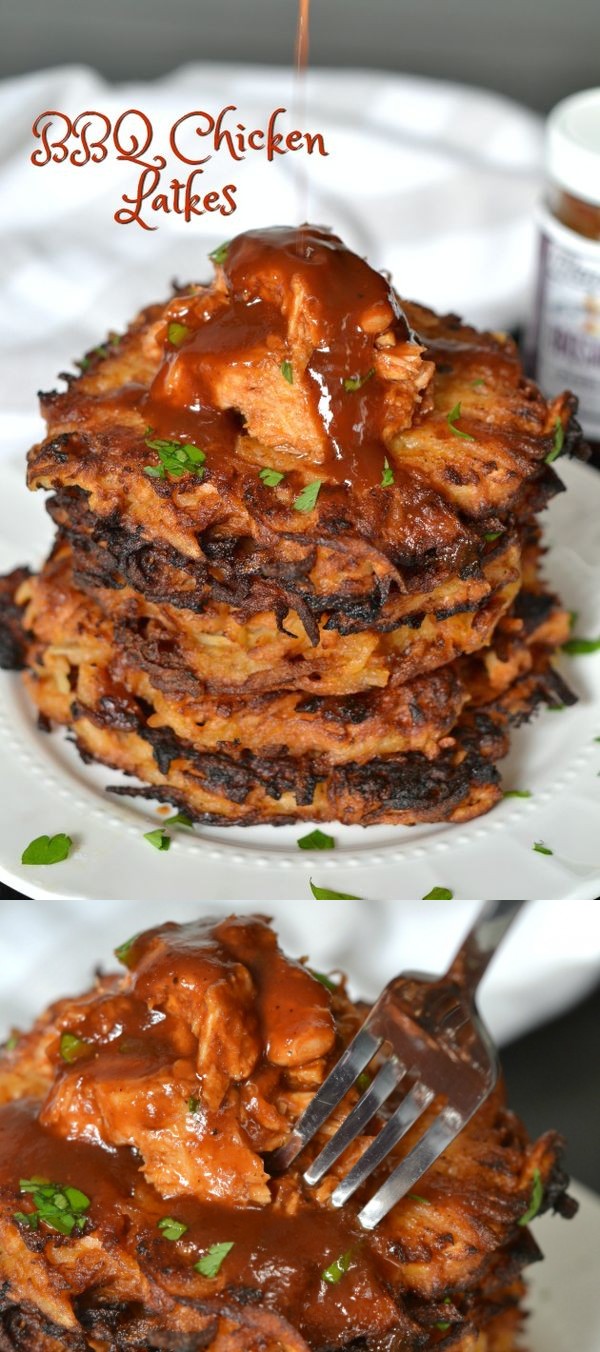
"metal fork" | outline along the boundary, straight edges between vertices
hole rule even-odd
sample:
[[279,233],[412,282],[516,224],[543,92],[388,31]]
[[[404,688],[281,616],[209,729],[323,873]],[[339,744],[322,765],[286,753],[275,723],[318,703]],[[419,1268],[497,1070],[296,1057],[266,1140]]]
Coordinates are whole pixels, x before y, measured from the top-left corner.
[[296,1124],[289,1141],[271,1155],[268,1166],[273,1173],[283,1172],[321,1129],[378,1052],[380,1056],[375,1075],[351,1111],[304,1174],[305,1183],[315,1186],[364,1129],[403,1080],[407,1084],[406,1094],[353,1167],[331,1195],[330,1204],[340,1208],[371,1175],[436,1098],[442,1101],[431,1124],[357,1216],[362,1228],[370,1230],[404,1197],[451,1143],[488,1096],[497,1081],[499,1066],[496,1050],[474,1004],[477,987],[499,945],[525,901],[491,901],[483,907],[445,975],[438,977],[408,972],[390,981],[361,1027]]

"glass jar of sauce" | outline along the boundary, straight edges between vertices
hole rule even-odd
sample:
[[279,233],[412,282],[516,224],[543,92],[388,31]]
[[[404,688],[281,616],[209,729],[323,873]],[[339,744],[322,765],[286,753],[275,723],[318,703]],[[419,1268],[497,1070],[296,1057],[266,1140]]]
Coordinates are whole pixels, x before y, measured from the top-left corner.
[[600,442],[600,88],[576,94],[559,103],[549,117],[546,133],[545,162],[547,183],[546,196],[538,215],[541,240],[538,283],[531,342],[534,377],[548,396],[568,387],[579,397],[579,418],[588,439]]

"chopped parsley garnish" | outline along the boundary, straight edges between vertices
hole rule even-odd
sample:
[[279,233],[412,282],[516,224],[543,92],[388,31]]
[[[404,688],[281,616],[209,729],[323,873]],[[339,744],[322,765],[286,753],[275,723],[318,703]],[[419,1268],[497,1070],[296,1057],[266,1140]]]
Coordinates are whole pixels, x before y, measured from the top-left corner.
[[485,381],[483,378],[479,378],[472,382],[471,383],[471,389],[476,389],[485,386]]
[[306,850],[327,850],[335,848],[335,839],[317,828],[305,836],[298,839],[297,844],[299,849]]
[[381,480],[381,486],[385,487],[391,486],[395,483],[393,471],[389,464],[387,457],[385,457]]
[[229,240],[219,246],[208,255],[210,260],[217,264],[221,264],[225,261],[229,248]]
[[285,359],[280,365],[280,371],[285,380],[291,385],[294,383],[293,368],[292,363]]
[[268,467],[264,467],[259,472],[259,477],[264,484],[269,487],[276,487],[285,477],[284,473]]
[[165,819],[164,824],[165,827],[179,826],[185,829],[193,829],[194,824],[192,819],[186,814],[178,811],[175,815]]
[[534,851],[547,856],[553,856],[553,850],[540,841],[536,841],[532,847]]
[[178,1240],[185,1234],[188,1229],[188,1225],[169,1217],[165,1217],[158,1221],[157,1228],[161,1231],[163,1238],[174,1242]]
[[430,1206],[431,1204],[430,1200],[421,1195],[410,1193],[406,1195],[409,1199],[414,1200],[419,1203],[425,1205]]
[[115,955],[119,962],[128,967],[130,966],[130,957],[131,951],[137,940],[140,936],[139,931],[114,950]]
[[430,893],[426,894],[422,899],[425,900],[449,900],[453,899],[453,892],[447,888],[438,886],[431,889]]
[[503,798],[508,798],[527,799],[533,796],[530,790],[520,790],[514,789],[512,790],[505,790],[503,794]]
[[343,387],[346,392],[353,392],[358,390],[369,380],[375,375],[375,368],[371,367],[365,374],[354,377],[346,378],[343,381]]
[[485,533],[484,537],[487,542],[492,542],[498,539],[503,533],[503,531],[498,531],[496,532],[491,532]]
[[322,1280],[327,1283],[332,1285],[337,1284],[348,1271],[350,1267],[352,1259],[352,1251],[348,1250],[332,1262],[327,1268],[322,1271],[321,1276]]
[[187,326],[179,322],[174,321],[169,323],[167,333],[168,340],[172,345],[177,346],[184,342],[189,335],[189,330]]
[[69,855],[73,843],[71,838],[62,832],[53,836],[43,835],[36,838],[29,844],[23,852],[21,859],[23,865],[49,865],[64,861]]
[[321,480],[314,480],[304,486],[300,493],[295,499],[293,505],[295,510],[303,512],[308,512],[314,510],[321,486]]
[[224,1260],[234,1246],[233,1242],[224,1242],[214,1244],[208,1249],[207,1253],[202,1256],[194,1266],[195,1270],[207,1278],[213,1278],[217,1276]]
[[159,466],[144,466],[144,473],[151,478],[165,479],[167,473],[174,477],[178,478],[189,471],[202,479],[204,472],[205,452],[193,444],[164,439],[152,439],[146,436],[145,443],[148,448],[156,451],[160,462]]
[[59,1048],[62,1059],[69,1064],[73,1064],[79,1060],[89,1055],[91,1050],[91,1044],[72,1032],[64,1032],[61,1037]]
[[447,422],[452,432],[457,435],[470,440],[476,440],[471,434],[460,429],[455,425],[457,421],[461,416],[461,404],[459,401],[447,415]]
[[327,976],[312,968],[307,969],[314,978],[330,992],[335,992],[340,988]]
[[434,1325],[435,1328],[441,1331],[446,1331],[451,1327],[450,1322],[446,1321],[436,1321]]
[[187,1105],[188,1111],[192,1114],[198,1113],[200,1106],[200,1102],[199,1098],[195,1096],[191,1096],[188,1100]]
[[160,851],[169,851],[171,843],[171,839],[162,826],[144,834],[144,839],[148,841],[154,848]]
[[311,890],[314,898],[318,900],[363,900],[352,894],[347,894],[330,889],[317,886],[311,879],[310,884]]
[[13,1032],[2,1045],[1,1050],[6,1052],[15,1050],[19,1043],[20,1039],[19,1035]]
[[531,1197],[529,1206],[524,1214],[520,1217],[518,1222],[519,1226],[524,1226],[530,1223],[538,1213],[543,1200],[544,1188],[541,1177],[540,1171],[536,1168],[533,1174],[533,1181]]
[[547,711],[552,712],[558,712],[563,711],[567,706],[563,703],[558,703],[551,705],[547,706]]
[[600,637],[596,639],[588,639],[580,637],[576,637],[566,641],[562,646],[562,650],[570,655],[580,655],[591,654],[600,651]]
[[559,456],[563,448],[565,438],[563,425],[559,417],[555,423],[554,440],[552,449],[545,458],[545,463],[550,464]]
[[41,1179],[20,1180],[19,1188],[22,1195],[31,1195],[36,1209],[32,1212],[14,1212],[15,1219],[37,1231],[40,1222],[65,1235],[70,1235],[75,1231],[82,1231],[86,1222],[86,1213],[90,1205],[90,1199],[77,1188],[47,1182]]

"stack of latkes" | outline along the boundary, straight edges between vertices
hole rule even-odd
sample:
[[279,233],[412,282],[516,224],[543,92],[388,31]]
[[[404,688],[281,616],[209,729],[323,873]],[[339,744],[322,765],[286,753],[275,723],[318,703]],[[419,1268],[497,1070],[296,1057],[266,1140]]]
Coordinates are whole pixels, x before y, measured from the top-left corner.
[[484,334],[397,296],[388,281],[323,228],[249,231],[215,252],[215,282],[178,288],[170,302],[145,309],[128,330],[88,354],[65,391],[41,397],[50,434],[29,456],[29,487],[54,490],[48,506],[57,528],[56,546],[38,577],[13,574],[5,604],[11,659],[27,667],[26,683],[44,723],[69,726],[82,755],[136,777],[113,791],[171,803],[201,822],[247,823],[331,820],[360,824],[466,820],[487,811],[501,795],[496,763],[507,751],[509,724],[526,717],[540,700],[564,704],[572,699],[552,667],[553,654],[568,634],[568,616],[538,578],[539,533],[534,516],[562,486],[551,463],[579,443],[572,395],[564,393],[549,403],[524,376],[515,346],[504,334]]

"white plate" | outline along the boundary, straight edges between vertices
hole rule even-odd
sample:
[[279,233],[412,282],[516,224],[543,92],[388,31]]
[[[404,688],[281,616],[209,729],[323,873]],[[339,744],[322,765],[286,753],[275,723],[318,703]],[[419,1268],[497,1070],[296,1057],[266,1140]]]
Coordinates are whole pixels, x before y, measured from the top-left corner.
[[[310,896],[309,881],[364,897],[419,898],[436,886],[449,887],[456,897],[591,898],[600,893],[600,745],[593,740],[600,735],[600,654],[563,661],[564,673],[581,698],[575,709],[540,714],[529,726],[514,733],[512,749],[502,768],[505,787],[530,790],[531,799],[506,799],[487,816],[463,826],[429,824],[417,827],[331,827],[337,850],[318,854],[299,851],[295,841],[311,827],[198,828],[194,835],[180,831],[167,854],[155,852],[142,835],[160,820],[151,806],[106,796],[104,786],[120,781],[117,773],[84,766],[63,733],[40,734],[18,677],[3,673],[0,682],[0,733],[5,747],[0,829],[0,876],[10,885],[34,897],[223,899],[301,898]],[[600,474],[575,462],[559,467],[570,490],[553,501],[546,518],[549,553],[546,572],[568,607],[578,612],[578,632],[600,634]],[[39,496],[27,494],[22,483],[22,463],[4,463],[0,477],[0,569],[4,571],[36,555],[39,562],[50,538]],[[66,831],[75,843],[70,858],[60,865],[34,868],[20,865],[21,850],[35,835]],[[544,841],[554,852],[551,857],[533,851],[534,841]]]
[[571,1184],[569,1191],[580,1202],[580,1211],[572,1221],[566,1222],[560,1217],[545,1215],[533,1224],[532,1232],[544,1255],[545,1261],[533,1267],[527,1277],[529,1289],[527,1304],[531,1313],[525,1335],[528,1352],[600,1352],[600,1307],[598,1301],[598,1254],[600,1250],[600,1198],[580,1184]]

